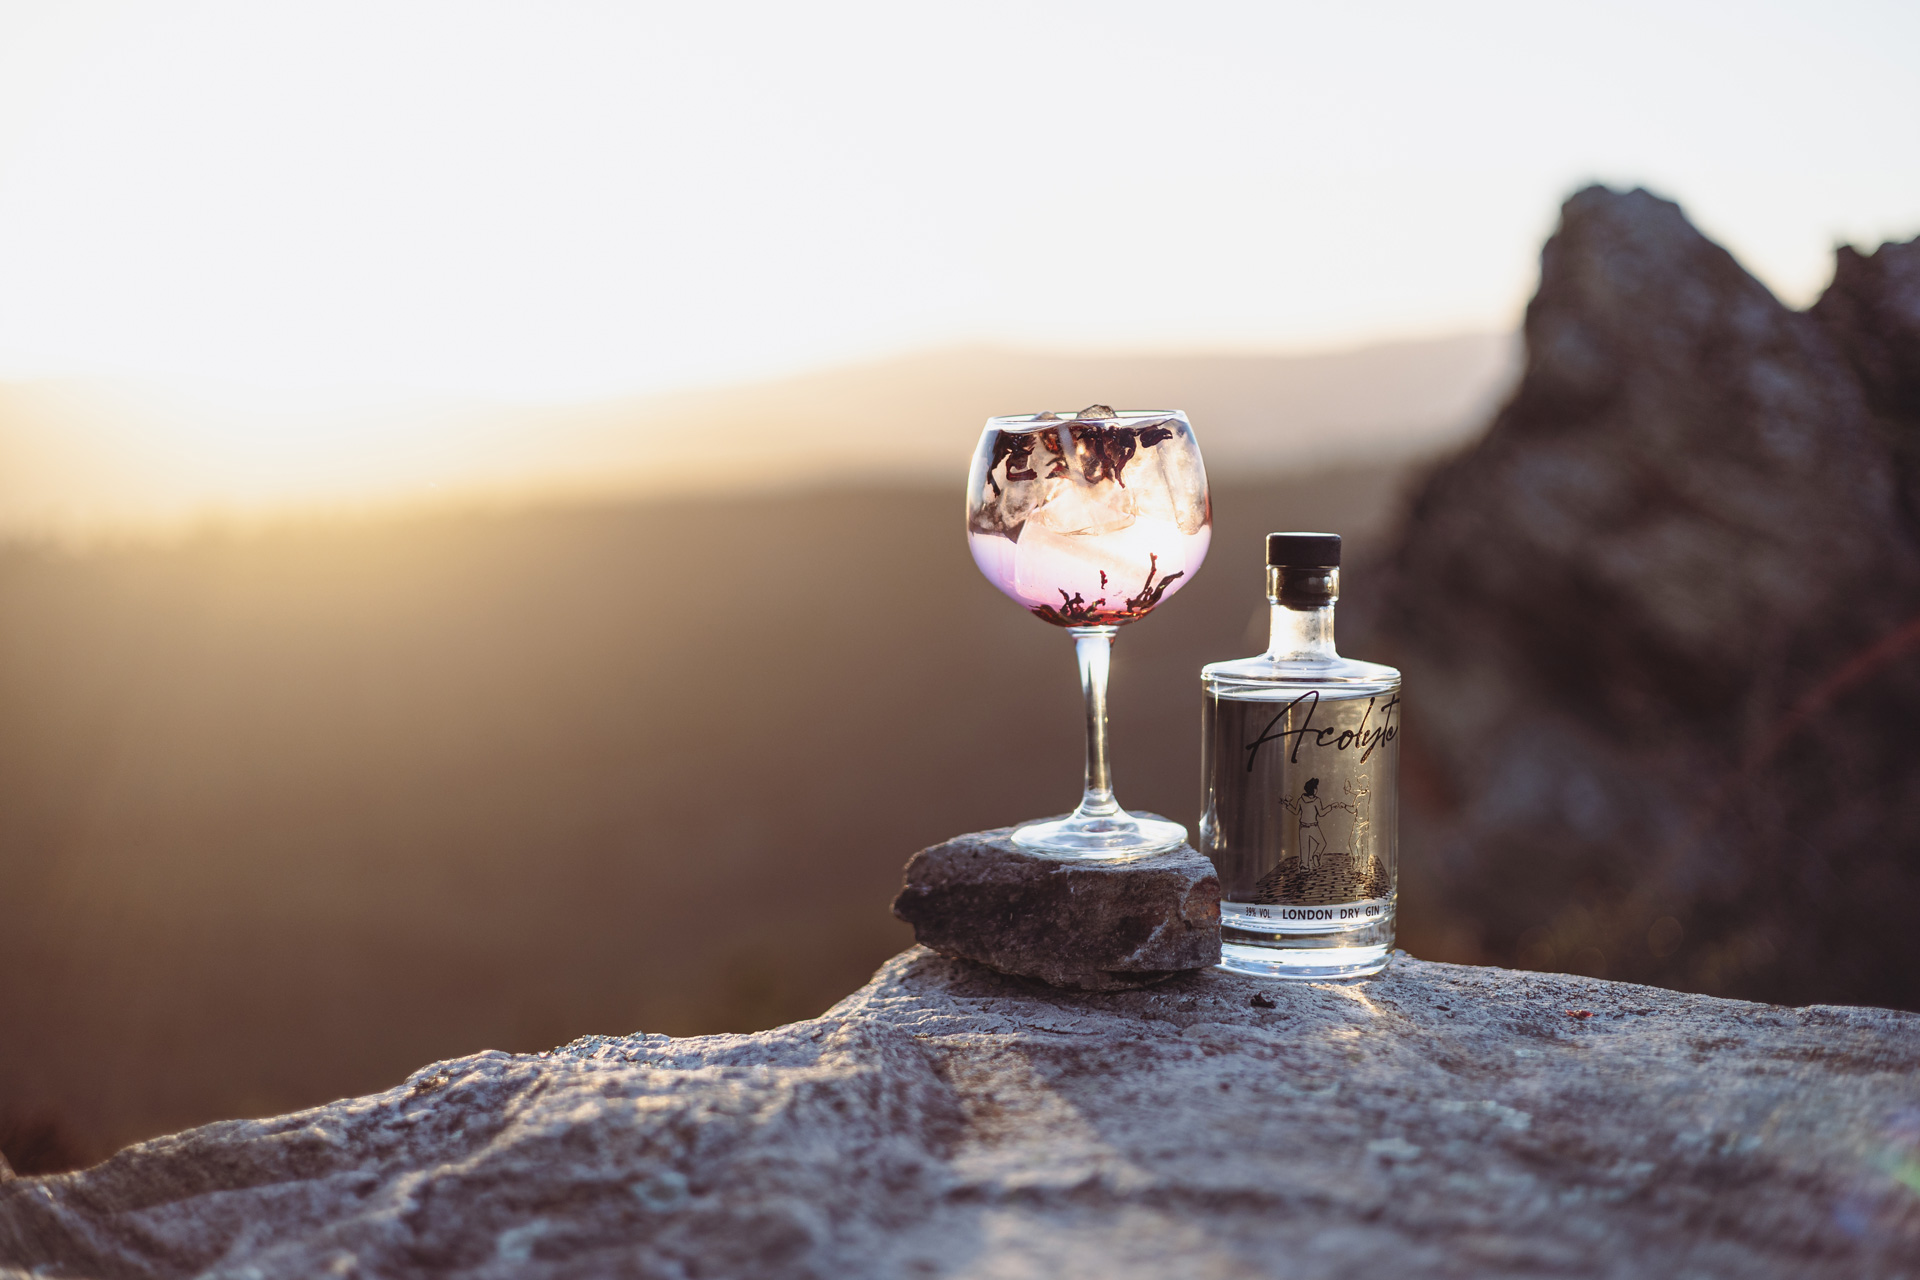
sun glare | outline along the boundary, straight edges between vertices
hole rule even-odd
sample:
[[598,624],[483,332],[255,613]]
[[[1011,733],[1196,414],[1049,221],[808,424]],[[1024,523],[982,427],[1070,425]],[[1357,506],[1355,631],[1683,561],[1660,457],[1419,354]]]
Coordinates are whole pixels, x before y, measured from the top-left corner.
[[[759,376],[883,353],[972,341],[1104,351],[1321,348],[1389,336],[1506,329],[1516,320],[1559,198],[1590,178],[1659,186],[1792,301],[1807,302],[1825,280],[1830,243],[1920,230],[1920,168],[1893,163],[1920,108],[1920,19],[1910,7],[1861,2],[1802,9],[1732,5],[1390,4],[1357,9],[1299,4],[982,3],[963,12],[851,2],[821,6],[177,1],[0,2],[0,379],[115,378],[246,385],[274,393],[235,412],[150,405],[149,425],[236,476],[351,468],[430,484],[392,433],[436,438],[396,410],[416,396],[575,400]],[[312,417],[341,388],[377,389],[395,413]]]

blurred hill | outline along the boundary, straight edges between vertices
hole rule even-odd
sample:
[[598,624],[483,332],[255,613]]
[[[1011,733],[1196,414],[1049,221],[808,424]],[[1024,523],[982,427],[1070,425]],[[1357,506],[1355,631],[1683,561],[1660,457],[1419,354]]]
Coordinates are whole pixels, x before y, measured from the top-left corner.
[[1192,587],[1118,646],[1115,720],[1124,800],[1179,816],[1194,808],[1193,676],[1202,662],[1258,648],[1259,538],[1271,525],[1328,525],[1365,541],[1384,527],[1409,461],[1458,440],[1513,376],[1511,338],[1466,336],[1314,356],[1079,357],[982,349],[925,354],[736,387],[561,409],[239,396],[216,389],[57,383],[0,388],[0,529],[19,535],[0,555],[0,1145],[42,1168],[103,1155],[126,1141],[234,1114],[277,1112],[382,1085],[427,1060],[489,1046],[538,1049],[590,1031],[754,1029],[824,1009],[906,940],[886,909],[908,853],[950,835],[1071,807],[1082,745],[1070,647],[979,579],[960,537],[958,478],[988,414],[1096,401],[1187,407],[1201,428],[1219,509],[1214,558]]
[[1517,348],[1509,335],[1462,335],[1310,355],[1234,354],[1098,356],[977,348],[924,353],[752,383],[585,405],[516,407],[336,393],[288,395],[220,387],[79,382],[0,386],[0,532],[77,534],[189,526],[199,518],[275,518],[291,508],[326,510],[447,502],[730,492],[791,485],[910,481],[934,486],[953,482],[988,415],[1103,402],[1189,410],[1215,476],[1271,475],[1357,460],[1402,460],[1462,441],[1493,409],[1516,373]]
[[[964,550],[959,484],[942,483],[329,521],[77,550],[43,542],[0,549],[0,1133],[50,1166],[201,1121],[286,1110],[390,1084],[423,1062],[489,1047],[535,1051],[588,1032],[749,1030],[822,1011],[909,939],[887,910],[906,855],[952,834],[1065,810],[1077,799],[1083,743],[1071,644],[988,586]],[[1197,801],[1197,670],[1203,662],[1256,650],[1265,637],[1260,537],[1272,526],[1327,526],[1378,543],[1405,471],[1392,465],[1217,485],[1214,554],[1191,588],[1119,639],[1113,676],[1116,770],[1122,802],[1192,821]]]

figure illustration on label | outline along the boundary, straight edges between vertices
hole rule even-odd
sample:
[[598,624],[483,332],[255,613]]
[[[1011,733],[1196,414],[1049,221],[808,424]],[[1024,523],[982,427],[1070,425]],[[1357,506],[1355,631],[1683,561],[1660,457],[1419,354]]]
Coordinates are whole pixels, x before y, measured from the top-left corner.
[[1298,823],[1300,843],[1300,860],[1304,869],[1318,870],[1321,856],[1326,852],[1326,840],[1321,828],[1321,816],[1332,810],[1344,810],[1357,816],[1355,805],[1329,802],[1316,795],[1320,780],[1316,777],[1307,781],[1298,800],[1292,802],[1282,796],[1280,803],[1295,815]]
[[[1278,810],[1285,815],[1264,833],[1251,824],[1240,824],[1238,833],[1243,854],[1269,844],[1273,862],[1257,879],[1245,900],[1252,904],[1321,907],[1374,901],[1391,896],[1391,882],[1382,870],[1372,813],[1370,771],[1342,780],[1346,801],[1334,801],[1322,794],[1322,777],[1310,775],[1303,784],[1289,785],[1288,775],[1301,772],[1277,761],[1270,766],[1278,777],[1267,780]],[[1219,818],[1216,802],[1216,864],[1237,862],[1229,853],[1233,834]],[[1346,766],[1337,759],[1314,764],[1329,771]],[[1249,780],[1248,793],[1262,789],[1257,781]],[[1231,716],[1235,708],[1222,708],[1216,714]],[[1263,840],[1263,834],[1277,835],[1277,840]],[[1223,878],[1223,893],[1233,893]],[[1268,859],[1256,853],[1254,857],[1263,863]]]
[[1384,967],[1391,952],[1396,894],[1397,760],[1401,702],[1399,673],[1388,667],[1341,658],[1333,645],[1333,603],[1337,596],[1339,539],[1326,534],[1275,534],[1268,543],[1272,638],[1267,654],[1203,669],[1203,799],[1200,848],[1213,860],[1221,882],[1224,967],[1273,977],[1361,977]]

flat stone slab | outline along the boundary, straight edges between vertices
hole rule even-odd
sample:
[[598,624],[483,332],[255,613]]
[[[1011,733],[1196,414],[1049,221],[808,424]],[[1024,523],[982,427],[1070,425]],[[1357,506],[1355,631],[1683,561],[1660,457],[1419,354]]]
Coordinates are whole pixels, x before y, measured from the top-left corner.
[[1039,979],[1053,986],[1090,991],[1119,990],[1158,983],[1177,973],[1213,966],[1220,961],[1219,884],[1212,863],[1189,846],[1127,862],[1077,862],[1037,857],[1015,847],[1010,827],[963,835],[915,854],[905,867],[905,885],[893,904],[894,915],[913,926],[917,941],[942,953],[983,963],[1002,973]]
[[1283,985],[1206,969],[1142,990],[1097,995],[1046,990],[914,947],[823,1017],[751,1036],[587,1038],[550,1055],[480,1054],[427,1067],[393,1090],[276,1119],[221,1123],[134,1147],[83,1173],[0,1182],[0,1275],[22,1280],[37,1267],[60,1277],[571,1276],[817,1278],[1034,1277],[1112,1280],[1489,1276],[1839,1278],[1914,1276],[1920,1268],[1920,1015],[1848,1007],[1781,1008],[1572,977],[1399,960],[1380,978],[1349,985]]

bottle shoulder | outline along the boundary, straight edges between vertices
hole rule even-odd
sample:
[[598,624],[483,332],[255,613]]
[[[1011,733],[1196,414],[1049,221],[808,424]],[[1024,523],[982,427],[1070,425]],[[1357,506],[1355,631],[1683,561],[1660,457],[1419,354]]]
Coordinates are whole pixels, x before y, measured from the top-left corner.
[[1212,693],[1246,698],[1293,697],[1308,688],[1321,688],[1338,696],[1362,696],[1398,689],[1402,681],[1400,671],[1387,665],[1339,657],[1328,659],[1289,659],[1263,655],[1208,664],[1201,670],[1203,685]]

